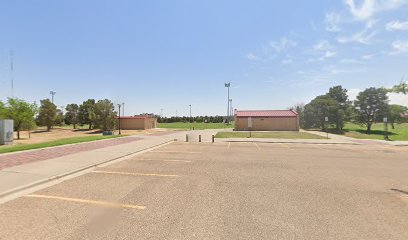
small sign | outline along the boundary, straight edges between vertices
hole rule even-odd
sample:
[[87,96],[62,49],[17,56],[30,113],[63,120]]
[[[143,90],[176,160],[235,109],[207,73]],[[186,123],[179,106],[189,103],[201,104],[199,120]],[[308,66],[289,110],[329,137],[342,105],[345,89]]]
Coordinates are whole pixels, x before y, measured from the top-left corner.
[[329,118],[327,117],[325,117],[325,121],[328,122],[329,120]]
[[252,128],[252,117],[248,117],[248,128]]
[[387,117],[384,117],[383,120],[384,123],[387,123],[388,120]]
[[12,131],[8,131],[7,133],[6,131],[6,136],[5,140],[8,141],[12,142],[13,140],[13,136],[14,138],[13,133]]

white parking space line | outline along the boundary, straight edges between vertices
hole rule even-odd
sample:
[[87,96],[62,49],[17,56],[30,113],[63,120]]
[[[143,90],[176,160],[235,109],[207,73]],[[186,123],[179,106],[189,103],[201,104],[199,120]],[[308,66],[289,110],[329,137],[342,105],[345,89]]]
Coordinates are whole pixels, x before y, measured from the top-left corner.
[[194,154],[201,154],[201,152],[185,151],[151,151],[148,153],[179,153]]
[[34,198],[49,199],[65,201],[79,203],[95,205],[114,208],[125,208],[138,209],[142,210],[146,208],[145,206],[126,204],[116,203],[104,201],[99,201],[86,199],[72,198],[56,196],[46,195],[33,194],[30,194],[23,197]]
[[290,150],[295,150],[291,148],[288,144],[280,143],[279,144],[279,145],[284,147]]
[[257,143],[253,142],[253,143],[256,147],[258,150],[262,150],[261,149]]
[[94,170],[96,171],[92,171],[92,173],[107,174],[125,175],[136,176],[150,176],[167,177],[178,177],[178,175],[165,174],[147,173],[140,173],[126,172],[108,171],[104,171]]
[[141,159],[136,159],[134,160],[141,161],[157,161],[172,162],[177,162],[190,163],[193,161],[187,160],[171,159],[152,159],[145,158]]

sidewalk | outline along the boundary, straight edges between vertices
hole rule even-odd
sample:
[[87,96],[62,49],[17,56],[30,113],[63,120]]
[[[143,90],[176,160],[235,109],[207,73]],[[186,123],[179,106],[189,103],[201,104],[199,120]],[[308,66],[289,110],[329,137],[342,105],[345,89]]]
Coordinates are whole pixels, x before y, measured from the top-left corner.
[[[328,133],[329,139],[343,141],[345,141],[363,144],[376,145],[376,144],[380,145],[384,145],[403,146],[408,146],[408,141],[390,141],[371,139],[361,139],[353,138],[336,134],[334,134]],[[325,137],[327,136],[327,133],[318,131],[313,131],[301,130],[301,131]]]
[[131,137],[133,138],[125,137],[121,137],[123,138],[108,139],[77,144],[71,144],[59,146],[40,149],[30,150],[12,153],[5,153],[0,155],[0,170],[6,168],[12,167],[38,161],[46,160],[64,156],[76,153],[118,145],[135,141],[141,140],[141,138]]
[[[0,161],[2,168],[0,171],[0,198],[19,191],[57,179],[95,166],[100,164],[121,158],[159,145],[174,141],[174,139],[182,140],[187,132],[181,131],[179,132],[169,132],[157,134],[141,135],[130,136],[116,139],[116,141],[105,140],[88,143],[83,143],[66,146],[62,146],[44,149],[32,150],[26,152],[12,153],[1,156]],[[4,164],[6,158],[9,163]]]
[[314,131],[309,131],[301,130],[302,132],[306,132],[312,134],[325,137],[325,139],[301,139],[279,138],[216,138],[214,142],[253,142],[276,143],[292,143],[315,144],[348,144],[359,145],[364,143],[359,143],[355,141],[355,139],[347,137],[337,135],[333,134],[329,134],[329,139],[326,139],[326,133]]

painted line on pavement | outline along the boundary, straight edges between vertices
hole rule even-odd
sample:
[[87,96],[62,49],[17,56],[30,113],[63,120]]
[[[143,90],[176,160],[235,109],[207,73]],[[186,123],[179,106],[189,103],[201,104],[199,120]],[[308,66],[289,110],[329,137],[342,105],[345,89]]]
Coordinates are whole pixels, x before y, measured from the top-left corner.
[[290,150],[294,150],[286,144],[280,143],[278,144]]
[[58,196],[44,195],[34,194],[30,194],[28,195],[23,196],[25,197],[34,198],[49,199],[65,201],[72,202],[96,205],[107,207],[118,208],[126,208],[137,209],[142,210],[146,208],[145,206],[134,205],[128,204],[123,204],[110,202],[104,201],[100,201],[84,199],[74,198],[62,197]]
[[134,160],[141,161],[158,161],[173,162],[179,162],[189,163],[193,162],[189,160],[185,160],[171,159],[148,159],[144,158],[142,159],[136,159]]
[[321,149],[319,150],[325,149],[319,144],[310,144],[311,147],[315,149]]
[[381,147],[387,150],[395,151],[400,152],[402,151],[403,153],[403,149],[399,149],[394,146],[383,146]]
[[107,171],[102,171],[94,170],[96,171],[92,171],[92,173],[109,174],[123,175],[140,176],[150,176],[167,177],[178,177],[178,175],[164,174],[146,173],[141,173],[125,172]]
[[256,142],[253,142],[253,143],[256,147],[258,150],[262,150],[261,149]]
[[195,154],[201,154],[201,152],[197,152],[183,151],[150,151],[150,153],[180,153]]

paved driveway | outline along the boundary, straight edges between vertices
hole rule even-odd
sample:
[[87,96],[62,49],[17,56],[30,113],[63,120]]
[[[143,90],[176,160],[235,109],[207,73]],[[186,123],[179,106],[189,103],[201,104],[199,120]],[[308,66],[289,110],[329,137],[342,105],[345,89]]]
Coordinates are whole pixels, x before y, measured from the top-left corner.
[[176,142],[118,163],[96,169],[92,172],[51,187],[0,205],[0,239],[326,239],[408,239],[408,199],[407,148],[387,146],[260,143],[180,143]]

